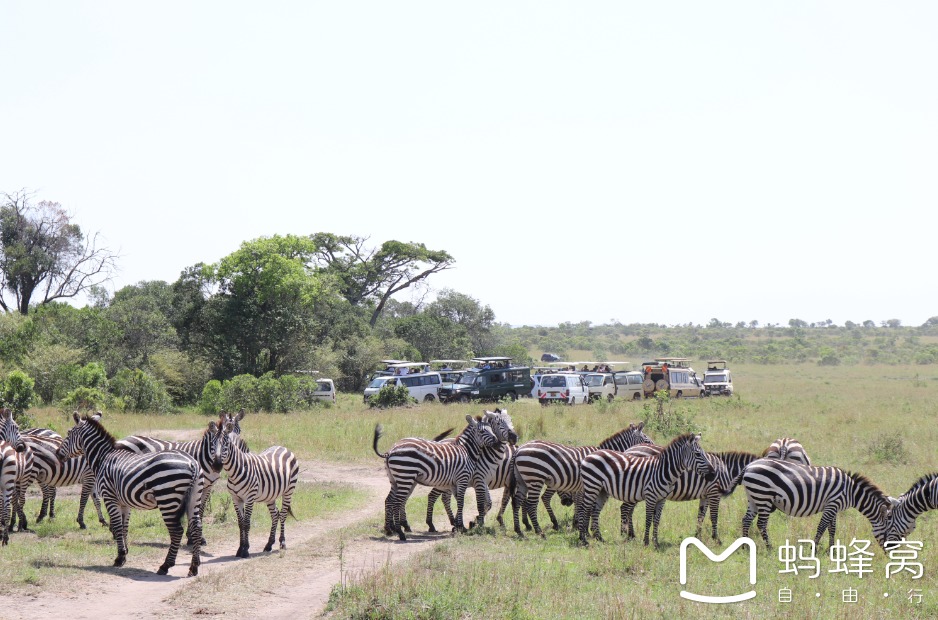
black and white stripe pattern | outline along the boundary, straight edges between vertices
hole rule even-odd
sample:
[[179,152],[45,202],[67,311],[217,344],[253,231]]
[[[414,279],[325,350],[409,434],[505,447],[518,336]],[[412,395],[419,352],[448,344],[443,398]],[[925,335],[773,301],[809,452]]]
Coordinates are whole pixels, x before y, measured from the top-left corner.
[[798,440],[788,437],[784,437],[775,440],[762,454],[762,458],[773,458],[795,462],[810,466],[811,462],[809,457],[803,446]]
[[584,457],[581,464],[582,496],[577,506],[580,542],[587,545],[587,529],[592,520],[594,537],[601,540],[599,528],[599,514],[606,500],[611,497],[633,505],[640,501],[646,501],[646,511],[644,544],[648,545],[652,522],[654,527],[653,542],[658,547],[658,529],[665,500],[685,471],[692,468],[705,483],[714,481],[715,473],[700,445],[700,436],[688,433],[677,437],[664,447],[660,453],[638,456],[612,450],[598,450]]
[[153,510],[159,509],[170,534],[170,547],[164,562],[158,569],[157,574],[165,575],[175,563],[183,533],[181,522],[182,515],[186,514],[195,533],[188,576],[197,575],[200,562],[201,518],[201,471],[197,461],[188,454],[176,450],[144,454],[115,449],[115,440],[104,428],[96,417],[80,417],[74,413],[75,425],[69,432],[57,454],[62,459],[84,454],[95,473],[96,488],[108,511],[110,530],[117,542],[118,554],[113,566],[124,566],[127,553],[127,534],[131,509]]
[[0,441],[5,441],[12,447],[15,453],[14,484],[14,491],[10,505],[11,520],[7,530],[12,532],[14,524],[18,521],[16,531],[29,532],[28,525],[24,510],[27,489],[36,480],[36,473],[33,465],[34,461],[33,453],[29,446],[22,437],[10,409],[5,408],[0,411]]
[[892,505],[889,517],[889,525],[886,539],[890,541],[897,540],[906,537],[914,530],[918,516],[927,511],[938,508],[938,473],[932,473],[922,477],[907,491],[898,498],[889,498]]
[[545,490],[544,502],[555,530],[560,528],[548,501],[554,492],[568,493],[576,497],[581,492],[580,463],[585,456],[600,449],[624,451],[638,444],[652,442],[643,431],[644,423],[633,424],[603,441],[599,446],[569,446],[553,442],[536,440],[528,442],[519,447],[514,458],[513,471],[515,485],[513,511],[515,532],[523,538],[517,509],[522,505],[537,534],[543,536],[537,518],[537,504],[542,490]]
[[[721,499],[730,495],[738,484],[745,467],[759,458],[756,454],[741,452],[725,452],[715,453],[705,452],[706,457],[715,474],[715,478],[709,481],[695,469],[687,469],[678,478],[673,488],[664,499],[671,501],[688,501],[699,500],[696,536],[700,537],[703,522],[709,507],[712,529],[712,538],[721,543],[718,532],[719,507]],[[623,502],[621,506],[621,530],[631,540],[635,535],[632,519],[635,503]],[[662,453],[665,447],[652,445],[640,445],[627,450],[626,454],[636,456],[651,456]]]
[[385,460],[385,467],[392,487],[385,501],[385,534],[397,533],[401,540],[406,540],[405,531],[409,531],[405,510],[406,502],[417,484],[451,492],[456,498],[455,530],[465,530],[463,519],[464,494],[470,484],[474,487],[479,511],[478,524],[483,526],[487,491],[486,482],[504,456],[505,444],[515,442],[517,438],[507,411],[487,412],[478,417],[466,416],[468,425],[453,442],[438,442],[415,438],[401,439],[384,455],[377,450],[377,443],[382,433],[380,425],[376,426],[373,441],[373,449],[378,456]]
[[834,467],[815,467],[766,457],[753,462],[745,470],[741,483],[747,494],[748,508],[742,522],[744,536],[748,536],[753,519],[758,518],[757,525],[766,544],[770,547],[767,529],[768,516],[777,509],[791,516],[800,517],[823,513],[813,542],[818,543],[825,530],[829,531],[829,543],[833,546],[838,512],[854,507],[870,521],[875,539],[883,545],[887,527],[887,518],[891,504],[885,494],[864,476]]
[[17,453],[12,444],[5,441],[0,441],[0,546],[8,545],[9,539],[10,517],[14,500],[15,500],[17,471],[18,470]]
[[[172,450],[182,451],[196,459],[201,469],[202,479],[202,503],[200,507],[200,514],[204,515],[213,488],[221,475],[220,445],[221,437],[219,427],[215,422],[210,422],[200,439],[182,442],[162,440],[146,436],[132,435],[124,438],[116,442],[115,447],[123,450],[127,450],[136,454],[141,454]],[[187,544],[192,545],[192,528],[190,523],[187,532]],[[201,545],[207,544],[203,536]]]
[[[258,454],[246,452],[240,446],[232,432],[234,423],[229,421],[222,430],[220,458],[222,467],[228,475],[227,485],[237,512],[240,534],[239,547],[235,556],[245,558],[249,557],[249,541],[250,523],[254,504],[258,501],[267,505],[271,518],[271,530],[264,552],[272,551],[278,524],[280,528],[280,548],[285,550],[285,522],[288,514],[292,516],[291,503],[299,475],[298,461],[290,450],[282,446],[273,446]],[[278,510],[277,503],[278,498],[282,502]]]

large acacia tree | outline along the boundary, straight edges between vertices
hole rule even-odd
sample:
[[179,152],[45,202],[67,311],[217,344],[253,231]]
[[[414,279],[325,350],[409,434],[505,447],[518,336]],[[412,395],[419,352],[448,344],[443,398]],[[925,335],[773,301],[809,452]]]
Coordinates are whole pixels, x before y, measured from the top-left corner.
[[86,236],[59,203],[47,201],[32,202],[33,193],[22,190],[13,194],[4,194],[0,200],[0,287],[0,307],[7,312],[17,311],[26,316],[32,303],[45,304],[58,299],[71,298],[109,279],[113,272],[117,255],[105,247],[99,247],[99,234]]

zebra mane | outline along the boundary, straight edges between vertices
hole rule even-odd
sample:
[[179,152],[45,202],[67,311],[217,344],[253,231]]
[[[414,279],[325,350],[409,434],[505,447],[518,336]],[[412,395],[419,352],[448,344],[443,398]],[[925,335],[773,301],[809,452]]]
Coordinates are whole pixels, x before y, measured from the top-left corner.
[[113,447],[116,443],[115,437],[108,432],[97,418],[89,416],[82,418],[98,429],[103,436],[106,437],[109,443]]
[[669,443],[665,448],[666,449],[673,446],[676,446],[680,443],[684,443],[692,441],[696,435],[693,433],[686,433],[677,436],[673,439]]
[[925,474],[918,480],[904,493],[899,497],[905,497],[910,495],[915,492],[919,491],[933,481],[938,478],[938,472],[932,472],[934,473]]
[[[463,428],[463,429],[457,436],[457,438],[461,437],[470,429],[471,425],[467,424],[467,426]],[[478,415],[474,417],[477,424],[482,422],[482,416]]]
[[849,477],[854,480],[855,484],[862,489],[867,491],[883,503],[890,503],[886,494],[874,483],[864,475],[854,472],[845,472]]
[[618,439],[636,431],[640,432],[642,427],[630,423],[629,427],[622,429],[610,436],[603,440],[599,445],[608,445],[614,443]]

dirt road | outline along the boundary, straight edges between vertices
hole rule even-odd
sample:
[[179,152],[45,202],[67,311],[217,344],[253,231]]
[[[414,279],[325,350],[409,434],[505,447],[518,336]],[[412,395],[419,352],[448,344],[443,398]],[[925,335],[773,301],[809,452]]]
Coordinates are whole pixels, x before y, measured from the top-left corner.
[[[318,541],[333,537],[337,531],[351,524],[383,515],[383,502],[390,486],[382,465],[362,466],[306,461],[301,464],[301,479],[306,482],[329,482],[355,486],[366,491],[370,499],[363,507],[329,519],[311,520],[287,526],[289,548],[283,559],[256,552],[250,560],[238,560],[228,553],[209,555],[219,549],[236,549],[238,536],[237,527],[232,528],[228,537],[213,544],[203,557],[199,578],[189,579],[184,577],[190,559],[183,549],[169,576],[157,576],[150,566],[134,565],[132,553],[128,558],[128,565],[120,569],[101,567],[87,577],[88,588],[78,586],[71,592],[42,591],[32,596],[0,596],[0,615],[4,618],[67,618],[74,620],[112,618],[153,619],[215,616],[281,618],[311,618],[322,614],[334,585],[354,575],[405,559],[449,538],[449,534],[414,536],[405,543],[377,535],[361,536],[343,543],[341,566],[338,555],[317,555],[292,551],[315,548]],[[258,570],[283,572],[283,578],[242,600],[224,602],[204,593],[221,583],[242,583]],[[436,524],[438,529],[444,530],[445,515]],[[177,595],[190,590],[197,594],[191,596]],[[467,495],[466,506],[474,506],[474,502]],[[423,519],[411,518],[412,522],[422,523]]]

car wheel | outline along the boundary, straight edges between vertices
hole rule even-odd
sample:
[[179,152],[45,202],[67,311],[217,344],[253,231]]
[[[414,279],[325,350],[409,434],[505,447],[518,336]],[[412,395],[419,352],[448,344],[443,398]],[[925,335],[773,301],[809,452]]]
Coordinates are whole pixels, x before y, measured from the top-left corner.
[[459,402],[465,404],[469,403],[470,399],[467,395],[462,395],[458,398]]
[[614,399],[614,395],[610,394],[607,395],[607,400],[608,402],[612,402]]
[[507,393],[507,397],[512,401],[516,401],[518,398],[517,392],[511,391]]
[[677,399],[681,399],[683,396],[682,391],[678,391],[675,397]]
[[633,400],[642,400],[642,395],[638,393],[637,393],[633,395]]
[[435,399],[435,397],[431,394],[427,394],[424,399],[424,402],[433,402]]

